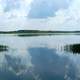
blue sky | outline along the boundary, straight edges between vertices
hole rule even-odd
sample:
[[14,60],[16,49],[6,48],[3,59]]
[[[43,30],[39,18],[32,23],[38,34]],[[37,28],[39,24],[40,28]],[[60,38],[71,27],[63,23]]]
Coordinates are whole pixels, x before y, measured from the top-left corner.
[[[0,4],[2,8],[2,11],[5,13],[10,12],[16,10],[18,13],[20,9],[21,10],[25,10],[23,11],[27,14],[25,15],[29,17],[27,18],[48,18],[50,16],[54,16],[56,11],[57,11],[62,8],[63,9],[65,9],[69,7],[69,2],[72,0],[58,0],[60,1],[56,0],[0,0]],[[26,13],[27,11],[28,13],[29,14]],[[30,11],[29,9],[30,7]]]
[[80,30],[80,4],[80,0],[0,0],[0,30],[12,30],[27,29],[31,29],[48,30]]
[[48,18],[50,15],[50,17],[55,16],[55,12],[62,8],[63,9],[68,8],[69,4],[69,1],[71,0],[33,0],[31,4],[31,8],[28,15],[29,18]]

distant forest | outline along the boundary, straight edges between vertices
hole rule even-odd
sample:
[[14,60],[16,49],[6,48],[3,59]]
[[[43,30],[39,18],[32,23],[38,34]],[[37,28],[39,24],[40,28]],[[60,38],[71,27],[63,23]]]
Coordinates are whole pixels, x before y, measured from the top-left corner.
[[47,31],[35,30],[18,30],[16,31],[0,31],[0,34],[10,34],[13,33],[11,34],[16,33],[80,33],[80,31]]

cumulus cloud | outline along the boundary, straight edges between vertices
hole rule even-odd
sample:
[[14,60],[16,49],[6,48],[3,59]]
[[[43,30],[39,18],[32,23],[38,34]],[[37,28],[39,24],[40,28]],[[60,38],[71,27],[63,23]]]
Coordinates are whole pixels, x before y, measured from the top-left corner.
[[32,1],[33,0],[0,0],[0,30],[12,30],[21,29],[22,26],[25,26],[25,21],[27,20],[25,20],[27,16],[30,9],[30,5]]
[[[68,9],[60,10],[57,12],[56,11],[56,16],[53,18],[49,18],[49,24],[48,22],[49,26],[54,26],[54,29],[57,30],[80,30],[80,26],[79,28],[80,24],[80,9],[79,11],[80,5],[80,0],[73,0],[73,1]],[[52,29],[53,29],[53,28],[52,27]]]
[[56,11],[62,8],[64,9],[68,7],[69,6],[69,2],[72,0],[58,0],[60,1],[56,0],[33,0],[31,5],[31,9],[28,16],[30,18],[46,18],[50,16],[54,16]]
[[[63,1],[59,3],[59,2],[55,4],[61,4],[56,6],[56,7],[48,7],[46,8],[45,6],[46,11],[47,12],[40,16],[43,16],[44,15],[44,18],[42,17],[43,18],[39,17],[37,18],[35,17],[29,18],[29,14],[31,14],[31,12],[37,12],[40,14],[41,11],[42,9],[43,11],[42,7],[40,8],[41,10],[39,11],[40,10],[36,11],[38,10],[35,11],[35,8],[33,6],[32,8],[33,1],[36,3],[40,4],[39,3],[39,2],[40,1],[36,0],[34,1],[34,0],[0,0],[0,30],[13,30],[28,29],[32,29],[47,30],[80,30],[80,9],[79,11],[80,7],[80,0],[69,0],[64,1],[62,0]],[[47,3],[54,5],[51,2],[51,1],[55,2],[57,2],[57,0],[50,0],[50,1],[48,0],[47,1],[43,0],[41,0],[40,3],[41,1],[40,6],[42,2],[43,1],[45,1]],[[54,12],[53,14],[52,12],[50,16],[47,11],[48,9],[49,11],[49,9]],[[6,2],[7,1],[9,1],[10,3],[10,4]],[[36,6],[37,9],[37,4],[33,5]],[[66,1],[68,2],[68,4],[66,4]],[[45,16],[47,14],[49,15]],[[69,4],[69,6],[67,5]],[[34,10],[32,10],[33,8]],[[54,14],[55,13],[55,17]],[[13,1],[13,4],[12,2]],[[69,2],[70,1],[72,2]],[[62,5],[63,4],[65,5]],[[56,9],[57,8],[57,11]]]
[[55,16],[51,17],[49,17],[46,19],[41,20],[39,19],[40,20],[36,19],[38,20],[33,20],[33,23],[31,24],[35,25],[40,26],[36,28],[43,30],[56,30],[59,31],[60,30],[67,31],[65,30],[69,31],[73,31],[80,30],[80,0],[72,0],[69,7],[65,9],[62,8],[58,10],[55,12]]
[[6,14],[6,13],[10,16],[12,17],[12,15],[17,16],[27,16],[28,12],[29,12],[30,6],[29,6],[32,0],[0,0],[0,10],[2,13],[3,14],[7,15]]

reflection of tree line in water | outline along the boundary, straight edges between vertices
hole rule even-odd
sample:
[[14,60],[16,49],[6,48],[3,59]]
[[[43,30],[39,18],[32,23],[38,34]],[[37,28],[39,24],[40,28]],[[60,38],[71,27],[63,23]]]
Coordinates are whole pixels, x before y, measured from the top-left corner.
[[4,45],[0,45],[0,52],[4,51],[8,51],[8,46]]
[[64,50],[69,52],[73,52],[71,53],[75,54],[77,53],[80,54],[80,44],[72,44],[64,46]]

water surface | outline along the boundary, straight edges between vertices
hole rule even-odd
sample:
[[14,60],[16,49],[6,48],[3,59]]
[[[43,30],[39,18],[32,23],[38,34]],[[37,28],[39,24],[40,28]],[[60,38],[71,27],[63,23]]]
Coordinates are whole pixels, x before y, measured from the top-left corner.
[[28,36],[22,37],[18,36],[4,35],[0,35],[0,80],[80,80],[80,47],[80,36],[78,35],[63,35],[39,36]]

